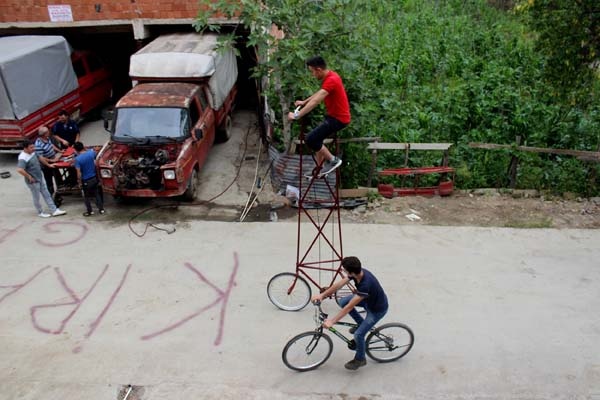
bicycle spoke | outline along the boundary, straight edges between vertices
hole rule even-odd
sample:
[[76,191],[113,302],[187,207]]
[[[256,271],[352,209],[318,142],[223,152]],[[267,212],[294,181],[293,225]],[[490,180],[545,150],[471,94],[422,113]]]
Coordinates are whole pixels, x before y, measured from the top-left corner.
[[299,371],[306,371],[317,368],[328,359],[332,351],[333,345],[330,338],[326,335],[320,333],[312,332],[306,332],[291,339],[286,345],[282,354],[282,358],[285,365],[292,369]]
[[412,348],[414,337],[409,328],[401,324],[391,323],[384,325],[369,334],[367,341],[367,354],[372,358],[378,361],[383,362],[393,361],[402,357]]

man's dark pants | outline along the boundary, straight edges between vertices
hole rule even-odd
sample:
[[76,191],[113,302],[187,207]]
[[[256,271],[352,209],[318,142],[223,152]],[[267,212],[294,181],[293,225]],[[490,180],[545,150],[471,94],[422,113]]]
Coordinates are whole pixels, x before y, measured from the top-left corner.
[[90,200],[91,198],[95,198],[96,205],[100,211],[104,208],[103,203],[103,192],[102,188],[99,183],[98,179],[94,176],[95,177],[82,181],[82,187],[84,194],[84,201],[87,211],[88,212],[92,212],[92,208]]

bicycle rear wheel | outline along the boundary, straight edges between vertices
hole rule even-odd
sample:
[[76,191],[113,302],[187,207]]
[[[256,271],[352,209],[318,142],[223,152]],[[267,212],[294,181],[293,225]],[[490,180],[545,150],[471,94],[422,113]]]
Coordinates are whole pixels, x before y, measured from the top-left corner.
[[332,339],[326,334],[314,331],[308,331],[300,334],[291,339],[284,348],[282,354],[282,360],[287,367],[294,370],[302,372],[315,369],[324,363],[330,357],[333,347]]
[[379,362],[389,362],[397,360],[407,354],[411,349],[414,343],[414,335],[411,329],[406,325],[398,323],[389,323],[381,326],[372,331],[367,337],[366,342],[366,352],[369,357]]
[[268,299],[277,307],[286,311],[297,311],[305,307],[311,299],[311,290],[305,279],[293,273],[287,272],[283,272],[272,277],[268,283],[267,288]]

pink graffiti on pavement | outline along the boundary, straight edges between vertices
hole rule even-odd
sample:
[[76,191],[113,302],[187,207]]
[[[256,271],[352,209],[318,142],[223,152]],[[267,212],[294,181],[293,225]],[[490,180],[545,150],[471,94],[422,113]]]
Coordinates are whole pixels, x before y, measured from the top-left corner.
[[[89,330],[84,336],[85,339],[89,339],[92,335],[112,305],[116,297],[121,290],[130,271],[132,265],[130,263],[126,269],[122,277],[120,282],[115,290],[114,290],[105,306],[98,316],[89,326]],[[73,353],[79,353],[83,347],[80,344],[73,349]]]
[[210,281],[197,269],[189,263],[185,263],[185,267],[189,269],[203,282],[214,290],[217,294],[216,300],[209,304],[199,309],[193,313],[181,319],[181,320],[153,333],[145,335],[140,338],[143,340],[149,340],[168,332],[174,330],[193,319],[204,312],[221,303],[219,323],[218,328],[218,332],[214,342],[215,347],[221,344],[223,334],[225,317],[227,305],[231,291],[235,285],[235,278],[239,266],[237,253],[234,253],[234,266],[226,288],[222,290],[215,285]]
[[0,229],[0,244],[4,242],[8,237],[16,233],[24,224],[23,222],[16,227],[11,229],[8,229],[4,228]]
[[[106,265],[100,274],[86,293],[80,299],[67,283],[59,268],[54,268],[57,278],[65,292],[69,295],[72,301],[38,305],[30,307],[30,315],[33,326],[39,331],[44,333],[57,334],[62,333],[66,325],[75,314],[108,270],[109,265]],[[74,306],[62,321],[58,327],[54,329],[44,327],[39,324],[36,317],[37,310],[48,308],[68,307],[70,306]]]
[[0,289],[5,289],[7,288],[14,289],[0,297],[0,303],[1,303],[7,298],[13,294],[17,292],[34,280],[34,279],[44,271],[49,268],[51,267],[49,265],[38,270],[37,272],[24,282],[19,284],[9,285],[0,285]]
[[102,319],[112,305],[116,297],[119,293],[122,288],[129,273],[132,265],[130,263],[126,269],[120,282],[117,287],[113,292],[109,300],[101,312],[98,316],[95,321],[90,324],[90,330],[85,334],[85,338],[89,338],[93,333],[100,323]]
[[41,239],[36,239],[36,242],[41,245],[49,247],[61,247],[73,244],[77,242],[83,238],[86,234],[88,230],[88,225],[83,223],[66,221],[64,222],[59,221],[55,222],[51,222],[43,225],[43,229],[47,232],[51,234],[60,233],[62,232],[61,227],[65,227],[70,226],[78,228],[79,232],[73,231],[74,235],[71,239],[60,242],[54,242],[48,241]]

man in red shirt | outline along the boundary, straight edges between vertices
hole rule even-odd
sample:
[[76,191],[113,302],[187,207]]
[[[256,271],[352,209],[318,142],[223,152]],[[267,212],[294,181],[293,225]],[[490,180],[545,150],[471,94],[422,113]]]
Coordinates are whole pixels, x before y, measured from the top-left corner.
[[333,155],[323,144],[323,140],[344,128],[350,123],[351,119],[349,104],[346,92],[340,77],[336,72],[328,69],[325,60],[320,56],[316,56],[307,60],[306,65],[313,76],[322,82],[321,88],[307,99],[295,101],[296,111],[288,113],[288,121],[296,120],[311,112],[321,102],[325,102],[326,114],[325,120],[308,134],[306,138],[306,144],[316,152],[317,167],[315,172],[318,172],[320,165],[323,171],[318,175],[321,177],[333,171],[343,163],[339,157]]

